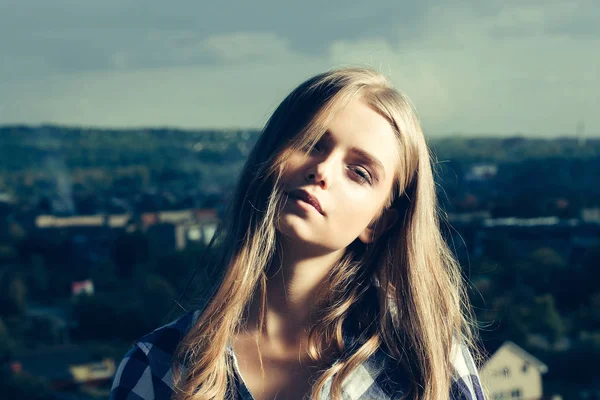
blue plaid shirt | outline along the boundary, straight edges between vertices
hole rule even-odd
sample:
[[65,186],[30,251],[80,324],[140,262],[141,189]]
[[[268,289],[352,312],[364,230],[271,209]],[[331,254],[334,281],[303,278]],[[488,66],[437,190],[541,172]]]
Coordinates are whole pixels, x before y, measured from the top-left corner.
[[[198,318],[200,311],[188,313],[169,324],[157,329],[143,337],[129,350],[116,371],[110,396],[110,400],[170,400],[174,390],[171,366],[173,356],[180,341]],[[391,377],[385,354],[381,350],[372,356],[352,372],[342,384],[343,400],[388,400],[401,398],[409,386],[400,373]],[[448,398],[458,400],[484,400],[482,389],[472,357],[466,348],[461,345],[455,345],[452,351],[454,370],[451,391]],[[240,376],[239,372],[235,371],[238,400],[254,400]],[[331,380],[325,386],[322,393],[323,400],[328,398]],[[228,352],[237,367],[237,360],[230,346]]]

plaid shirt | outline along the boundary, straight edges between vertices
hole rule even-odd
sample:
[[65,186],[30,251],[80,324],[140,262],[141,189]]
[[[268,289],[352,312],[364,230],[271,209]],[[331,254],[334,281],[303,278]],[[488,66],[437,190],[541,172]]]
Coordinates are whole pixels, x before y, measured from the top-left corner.
[[[110,396],[110,400],[166,400],[171,398],[174,389],[171,371],[172,358],[180,341],[198,318],[200,311],[188,313],[171,323],[155,330],[140,339],[127,353],[116,371]],[[394,374],[387,366],[385,354],[379,350],[351,373],[342,385],[343,400],[400,399],[405,392],[408,385],[402,374]],[[454,371],[449,398],[455,400],[484,400],[482,389],[473,360],[467,349],[460,345],[455,345],[452,352]],[[253,400],[252,395],[244,384],[238,371],[235,372],[238,400]],[[323,389],[322,397],[327,400],[331,382],[331,378]],[[230,346],[228,351],[237,369],[237,360]]]

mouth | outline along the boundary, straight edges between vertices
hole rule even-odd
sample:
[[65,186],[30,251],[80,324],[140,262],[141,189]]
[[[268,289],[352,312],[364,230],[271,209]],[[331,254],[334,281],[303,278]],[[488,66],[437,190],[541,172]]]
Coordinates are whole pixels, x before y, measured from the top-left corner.
[[306,203],[310,205],[317,210],[320,214],[324,215],[323,211],[319,202],[317,198],[313,196],[306,191],[301,189],[297,189],[287,193],[289,198],[297,199]]

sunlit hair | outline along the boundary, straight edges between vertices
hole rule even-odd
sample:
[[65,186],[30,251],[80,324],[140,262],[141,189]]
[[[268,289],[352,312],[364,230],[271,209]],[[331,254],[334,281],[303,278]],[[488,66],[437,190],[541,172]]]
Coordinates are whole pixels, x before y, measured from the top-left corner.
[[[262,305],[260,321],[265,317],[267,272],[278,252],[278,214],[284,198],[279,184],[282,168],[291,151],[304,150],[314,145],[324,133],[327,120],[352,100],[359,99],[386,119],[396,133],[400,160],[393,192],[384,208],[395,208],[399,214],[397,222],[368,246],[357,240],[349,246],[326,280],[328,288],[321,288],[319,308],[309,335],[309,355],[315,361],[324,361],[330,366],[319,375],[313,385],[311,398],[316,398],[331,377],[330,398],[341,399],[341,383],[358,366],[382,347],[412,381],[408,399],[448,399],[451,373],[450,351],[455,340],[460,339],[468,346],[472,345],[471,319],[460,268],[441,235],[431,158],[418,118],[409,100],[395,89],[383,75],[373,70],[361,68],[341,68],[318,75],[301,84],[286,97],[268,121],[241,174],[228,213],[215,238],[222,250],[218,262],[224,267],[223,275],[202,315],[181,342],[174,361],[175,400],[228,399],[233,367],[226,350],[231,339],[239,331],[245,311],[257,295]],[[345,343],[343,331],[360,326],[360,339],[354,343]],[[326,361],[325,354],[330,354],[334,348],[334,358]]]

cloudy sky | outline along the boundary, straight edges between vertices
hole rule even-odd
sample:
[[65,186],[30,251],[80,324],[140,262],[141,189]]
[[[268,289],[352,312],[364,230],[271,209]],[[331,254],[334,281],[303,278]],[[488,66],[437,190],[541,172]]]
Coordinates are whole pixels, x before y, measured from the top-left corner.
[[369,65],[386,73],[397,87],[412,97],[429,135],[446,135],[458,132],[471,135],[512,134],[519,132],[533,136],[553,136],[573,133],[578,122],[584,121],[586,134],[600,137],[600,2],[596,0],[422,0],[418,1],[382,0],[361,1],[193,0],[0,0],[0,124],[21,123],[33,124],[46,123],[115,127],[164,126],[187,128],[259,128],[286,93],[310,75],[341,65]]

